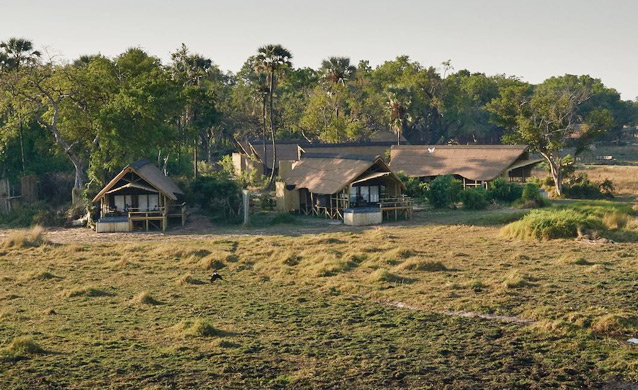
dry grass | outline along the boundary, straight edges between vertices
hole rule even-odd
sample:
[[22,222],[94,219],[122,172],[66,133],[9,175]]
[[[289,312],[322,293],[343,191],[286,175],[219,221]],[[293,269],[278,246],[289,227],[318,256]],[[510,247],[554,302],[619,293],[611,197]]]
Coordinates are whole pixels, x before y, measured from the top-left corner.
[[603,216],[602,221],[606,228],[614,230],[619,229],[623,229],[628,225],[629,216],[625,213],[617,211],[607,213]]
[[[344,232],[338,227],[334,233],[282,235],[274,228],[260,235],[170,237],[171,242],[155,241],[122,243],[118,242],[15,248],[0,254],[0,342],[6,344],[26,329],[52,352],[0,367],[0,388],[24,388],[25,373],[41,373],[44,383],[73,383],[76,388],[129,387],[220,388],[229,385],[246,388],[341,388],[345,382],[352,388],[567,388],[597,388],[609,376],[638,381],[635,348],[613,338],[636,333],[635,289],[638,243],[628,241],[594,246],[572,240],[532,241],[507,240],[499,236],[499,225],[464,226],[461,212],[440,213],[455,223],[442,223],[428,215],[428,225],[407,224]],[[461,312],[520,317],[536,321],[535,325],[503,323],[484,319],[451,317],[441,312]],[[198,264],[205,258],[223,260],[224,283],[201,283],[209,272]],[[379,302],[400,302],[420,310],[387,306]],[[145,303],[149,297],[161,299],[165,304],[154,306]],[[472,212],[471,219],[490,214]],[[46,273],[63,278],[49,278]]]
[[104,290],[91,286],[86,286],[80,287],[73,288],[64,292],[63,295],[68,298],[79,297],[98,297],[113,296],[113,294]]
[[132,299],[131,302],[133,304],[154,305],[158,305],[162,304],[162,302],[152,297],[149,292],[141,292]]
[[46,243],[45,234],[45,229],[39,225],[27,230],[12,230],[2,244],[6,248],[18,248],[37,247]]
[[32,337],[28,336],[18,336],[20,337],[15,337],[5,349],[5,351],[9,353],[17,356],[42,354],[46,352],[39,344],[34,341]]

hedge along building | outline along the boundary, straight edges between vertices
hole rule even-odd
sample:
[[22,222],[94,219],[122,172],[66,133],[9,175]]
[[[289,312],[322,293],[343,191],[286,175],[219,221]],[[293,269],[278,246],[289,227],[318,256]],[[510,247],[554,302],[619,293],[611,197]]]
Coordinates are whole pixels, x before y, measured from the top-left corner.
[[464,187],[487,186],[490,181],[500,177],[513,181],[524,181],[531,176],[531,169],[542,160],[530,158],[527,146],[523,145],[421,145],[417,146],[392,146],[391,151],[391,166],[394,171],[403,173],[409,177],[418,177],[426,182],[442,175],[452,175],[463,182]]
[[365,224],[380,223],[383,218],[412,218],[412,200],[404,196],[405,186],[380,156],[339,155],[329,154],[306,154],[298,161],[282,161],[279,170],[282,181],[276,183],[277,206],[279,211],[286,212],[294,211],[314,215],[324,215],[329,218],[341,219],[348,224]]
[[147,231],[152,227],[161,228],[164,232],[167,227],[169,218],[179,218],[184,226],[186,217],[186,210],[185,203],[181,202],[183,193],[173,180],[166,176],[154,165],[147,160],[143,159],[128,165],[103,188],[94,198],[92,202],[100,202],[100,218],[96,225],[96,232],[126,232],[138,229]]

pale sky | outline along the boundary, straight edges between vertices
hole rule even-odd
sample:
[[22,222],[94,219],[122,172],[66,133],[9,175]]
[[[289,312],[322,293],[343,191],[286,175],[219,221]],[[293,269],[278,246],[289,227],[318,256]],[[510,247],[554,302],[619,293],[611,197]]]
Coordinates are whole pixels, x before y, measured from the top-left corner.
[[321,60],[331,56],[349,56],[354,64],[363,58],[376,65],[400,55],[408,55],[425,66],[440,67],[441,62],[450,59],[454,68],[489,74],[506,73],[536,84],[551,76],[566,74],[587,74],[603,80],[604,84],[619,91],[623,99],[632,100],[638,96],[638,53],[636,46],[638,35],[638,1],[624,0],[421,0],[344,0],[340,1],[248,0],[225,1],[183,0],[114,0],[104,1],[82,0],[0,0],[0,41],[16,36],[31,39],[36,47],[70,60],[80,55],[101,53],[112,57],[135,45],[167,62],[170,53],[184,43],[194,52],[210,58],[224,70],[238,71],[245,60],[260,46],[272,43],[282,44],[293,53],[295,67],[319,67]]

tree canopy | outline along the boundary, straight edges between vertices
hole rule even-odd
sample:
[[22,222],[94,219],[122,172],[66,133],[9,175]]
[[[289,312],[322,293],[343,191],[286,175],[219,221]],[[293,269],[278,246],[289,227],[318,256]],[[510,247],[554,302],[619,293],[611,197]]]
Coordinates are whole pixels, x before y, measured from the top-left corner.
[[168,64],[137,47],[111,58],[100,55],[85,55],[67,62],[47,59],[28,39],[10,38],[0,43],[0,175],[16,179],[23,175],[62,171],[73,172],[76,194],[97,189],[125,164],[142,157],[152,159],[166,171],[176,175],[194,177],[198,175],[198,161],[213,163],[232,150],[236,139],[261,138],[264,146],[277,140],[294,139],[312,142],[346,142],[368,140],[379,134],[393,134],[398,143],[403,139],[415,144],[474,143],[527,143],[547,160],[560,193],[561,171],[559,150],[567,145],[574,146],[578,152],[595,140],[619,142],[623,127],[636,125],[637,103],[620,99],[619,93],[591,76],[563,75],[533,85],[508,75],[488,75],[463,69],[455,71],[450,61],[434,66],[425,66],[407,56],[400,56],[374,67],[364,60],[355,65],[348,57],[326,57],[318,68],[295,68],[291,51],[277,44],[260,46],[237,73],[222,72],[211,57],[191,52],[184,43],[174,51]]

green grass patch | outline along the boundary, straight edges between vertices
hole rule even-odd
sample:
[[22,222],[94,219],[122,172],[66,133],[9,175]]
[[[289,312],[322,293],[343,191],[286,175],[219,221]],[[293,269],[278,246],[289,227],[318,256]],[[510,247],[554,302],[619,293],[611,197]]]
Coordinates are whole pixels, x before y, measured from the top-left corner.
[[578,236],[579,232],[586,230],[604,231],[604,226],[600,217],[592,215],[588,215],[573,209],[548,209],[544,210],[534,210],[524,216],[521,220],[508,224],[501,229],[501,235],[507,238],[547,240],[561,238],[573,238]]

